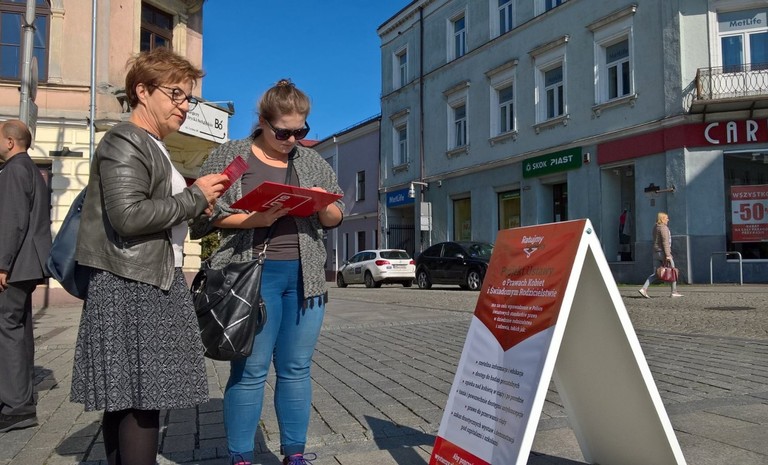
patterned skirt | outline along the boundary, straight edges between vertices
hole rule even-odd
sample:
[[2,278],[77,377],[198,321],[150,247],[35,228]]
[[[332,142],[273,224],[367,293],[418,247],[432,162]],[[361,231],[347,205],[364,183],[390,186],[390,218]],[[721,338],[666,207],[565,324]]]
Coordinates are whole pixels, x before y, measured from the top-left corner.
[[70,400],[84,404],[86,411],[97,410],[117,411],[130,408],[146,410],[186,408],[208,401],[208,390],[203,348],[190,293],[181,270],[177,268],[171,290],[165,291],[151,285],[122,278],[106,271],[95,270],[90,279],[88,295],[83,307],[75,351]]

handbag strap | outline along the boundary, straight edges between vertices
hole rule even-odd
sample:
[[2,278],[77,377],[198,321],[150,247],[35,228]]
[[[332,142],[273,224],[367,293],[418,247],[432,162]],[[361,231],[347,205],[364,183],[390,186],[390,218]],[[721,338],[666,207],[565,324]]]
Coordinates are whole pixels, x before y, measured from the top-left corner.
[[[274,222],[270,226],[266,236],[263,243],[263,248],[259,255],[265,257],[267,248],[278,223],[283,218],[281,218]],[[289,185],[291,184],[291,179],[293,167],[293,162],[294,156],[296,149],[295,149],[289,154],[284,184]]]

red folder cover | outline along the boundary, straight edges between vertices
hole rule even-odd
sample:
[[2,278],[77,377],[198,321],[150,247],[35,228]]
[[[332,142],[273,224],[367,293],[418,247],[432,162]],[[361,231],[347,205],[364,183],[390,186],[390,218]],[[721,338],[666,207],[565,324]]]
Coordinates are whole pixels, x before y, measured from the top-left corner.
[[286,207],[291,208],[289,214],[295,216],[308,216],[343,197],[342,195],[294,186],[271,182],[264,182],[230,206],[233,208],[250,211],[266,211],[274,205],[279,203]]

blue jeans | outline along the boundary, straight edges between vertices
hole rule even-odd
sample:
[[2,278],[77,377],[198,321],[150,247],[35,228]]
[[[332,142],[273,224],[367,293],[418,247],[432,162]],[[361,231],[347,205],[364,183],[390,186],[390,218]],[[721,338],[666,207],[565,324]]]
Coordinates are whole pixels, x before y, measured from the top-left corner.
[[301,270],[299,260],[266,260],[263,270],[261,294],[267,308],[267,321],[260,333],[256,335],[252,354],[246,358],[231,362],[231,371],[224,395],[224,420],[230,456],[252,461],[256,433],[261,415],[265,384],[271,361],[275,364],[276,379],[274,401],[279,426],[282,454],[289,455],[304,452],[311,407],[311,387],[310,370],[312,357],[321,328],[325,310],[322,297],[316,297],[312,308],[303,308],[303,291]]

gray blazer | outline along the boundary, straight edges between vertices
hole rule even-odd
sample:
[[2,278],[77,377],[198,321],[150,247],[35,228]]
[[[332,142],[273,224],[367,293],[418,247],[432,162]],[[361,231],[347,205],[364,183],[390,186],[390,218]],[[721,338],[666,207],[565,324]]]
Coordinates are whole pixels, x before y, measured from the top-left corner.
[[27,153],[17,153],[4,164],[0,177],[0,270],[8,271],[8,282],[18,282],[32,280],[41,280],[46,277],[50,276],[45,265],[51,247],[50,214],[49,196],[46,183],[38,168]]

